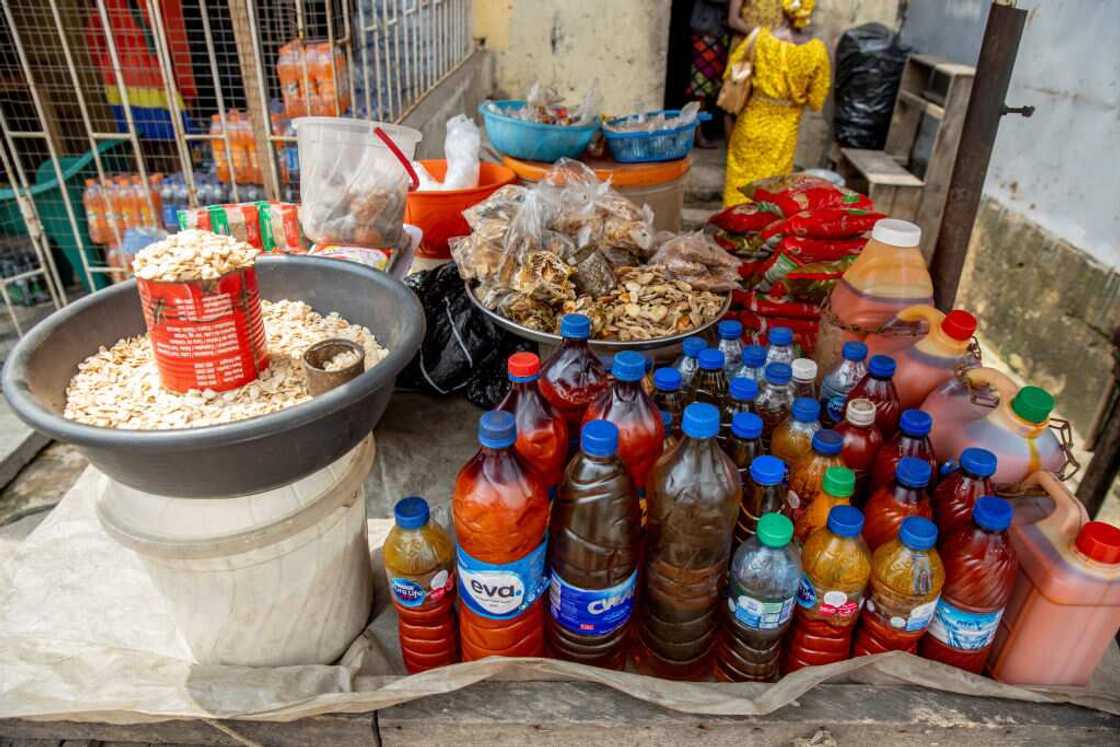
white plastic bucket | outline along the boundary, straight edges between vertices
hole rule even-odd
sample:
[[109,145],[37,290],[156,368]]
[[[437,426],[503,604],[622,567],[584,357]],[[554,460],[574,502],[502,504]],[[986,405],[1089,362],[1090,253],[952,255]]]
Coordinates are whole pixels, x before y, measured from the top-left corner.
[[108,481],[97,505],[99,520],[112,537],[139,554],[154,584],[165,599],[181,634],[199,663],[269,666],[329,663],[337,659],[364,628],[372,607],[373,583],[368,542],[363,482],[371,467],[374,450],[371,437],[330,466],[287,487],[260,494],[226,499],[185,499],[151,495]]

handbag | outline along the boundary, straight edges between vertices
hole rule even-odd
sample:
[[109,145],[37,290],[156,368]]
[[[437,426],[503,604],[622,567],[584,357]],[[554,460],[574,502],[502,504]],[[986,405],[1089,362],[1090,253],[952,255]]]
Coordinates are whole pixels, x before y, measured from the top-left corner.
[[755,43],[760,31],[760,27],[755,27],[745,41],[747,48],[745,59],[732,65],[722,85],[716,102],[718,106],[729,114],[738,115],[745,106],[751,94],[754,69]]

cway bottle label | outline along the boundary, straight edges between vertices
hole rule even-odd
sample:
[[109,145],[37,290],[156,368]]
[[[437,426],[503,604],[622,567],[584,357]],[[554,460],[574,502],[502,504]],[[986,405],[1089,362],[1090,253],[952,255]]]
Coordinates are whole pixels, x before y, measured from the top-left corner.
[[545,567],[547,538],[534,550],[516,561],[502,564],[488,563],[474,558],[458,546],[457,553],[460,599],[473,613],[492,619],[511,619],[518,616],[531,606],[549,586]]
[[425,577],[391,576],[388,581],[395,601],[402,606],[408,608],[416,608],[422,606],[426,603],[435,603],[453,590],[455,581],[454,572],[442,569]]
[[612,587],[593,590],[583,589],[569,584],[555,574],[551,577],[550,611],[556,622],[573,633],[592,636],[604,635],[614,632],[627,623],[632,614],[638,574],[636,569],[625,581]]
[[959,650],[972,651],[984,649],[992,643],[1004,610],[989,612],[971,612],[960,609],[942,599],[938,604],[929,628],[929,634],[946,645]]
[[764,601],[755,598],[744,593],[742,589],[736,585],[733,595],[728,599],[730,611],[738,622],[746,627],[756,630],[772,630],[780,628],[788,623],[792,616],[796,595],[784,600]]

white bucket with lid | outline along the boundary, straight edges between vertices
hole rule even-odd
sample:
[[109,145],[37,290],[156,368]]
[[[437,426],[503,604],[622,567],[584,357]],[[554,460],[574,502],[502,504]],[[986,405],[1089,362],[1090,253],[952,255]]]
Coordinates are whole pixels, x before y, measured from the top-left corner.
[[108,533],[140,556],[196,660],[201,663],[270,666],[329,663],[337,659],[366,625],[373,601],[373,583],[367,532],[363,482],[372,465],[374,445],[369,437],[333,464],[289,486],[259,494],[232,498],[188,499],[149,495],[106,479],[97,506],[98,517]]

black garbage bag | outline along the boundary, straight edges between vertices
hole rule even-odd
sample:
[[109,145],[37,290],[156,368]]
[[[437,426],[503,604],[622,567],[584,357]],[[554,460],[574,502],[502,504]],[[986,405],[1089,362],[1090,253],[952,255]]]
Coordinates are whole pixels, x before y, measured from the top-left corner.
[[843,146],[878,150],[885,146],[895,100],[906,60],[910,49],[901,45],[897,34],[882,24],[870,23],[849,29],[840,36],[836,51],[833,134],[836,141]]
[[405,281],[418,296],[424,309],[427,331],[419,352],[397,378],[398,387],[444,395],[463,393],[471,403],[483,409],[492,409],[507,394],[510,385],[505,370],[505,362],[514,351],[535,349],[534,344],[507,332],[496,325],[470,301],[455,263],[448,263],[435,269],[410,275]]

